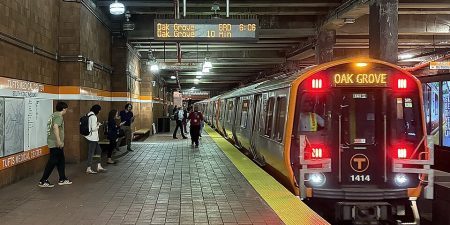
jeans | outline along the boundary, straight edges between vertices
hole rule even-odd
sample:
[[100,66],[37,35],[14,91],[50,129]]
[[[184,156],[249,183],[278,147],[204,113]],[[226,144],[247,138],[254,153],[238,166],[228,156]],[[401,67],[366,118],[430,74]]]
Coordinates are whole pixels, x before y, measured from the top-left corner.
[[52,172],[55,166],[57,167],[59,175],[59,180],[66,180],[67,178],[65,174],[65,158],[63,148],[50,148],[50,156],[46,166],[42,177],[40,181],[44,182],[48,179]]
[[200,125],[191,125],[190,128],[191,139],[193,143],[195,143],[196,146],[200,145],[199,144],[200,129]]
[[173,138],[176,138],[176,134],[178,130],[178,128],[180,128],[181,134],[183,138],[186,138],[183,131],[183,125],[181,120],[177,120],[176,123],[176,127],[173,134]]
[[131,127],[129,126],[123,126],[121,127],[123,130],[125,135],[125,139],[128,151],[130,148],[131,150],[131,143],[132,139],[131,135],[132,137]]
[[99,163],[100,163],[100,156],[98,162],[94,162],[93,156],[96,155],[101,155],[101,149],[99,143],[98,145],[98,141],[89,141],[88,139],[88,146],[89,146],[87,163],[87,167],[96,168],[96,164]]

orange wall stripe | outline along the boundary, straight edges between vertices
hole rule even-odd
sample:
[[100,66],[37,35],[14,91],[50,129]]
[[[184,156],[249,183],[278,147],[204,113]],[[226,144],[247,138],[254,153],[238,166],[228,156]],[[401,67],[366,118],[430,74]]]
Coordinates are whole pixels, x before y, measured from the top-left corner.
[[48,146],[43,146],[41,147],[29,150],[12,155],[7,156],[2,158],[0,158],[0,170],[3,170],[23,163],[43,156],[49,154],[49,150]]

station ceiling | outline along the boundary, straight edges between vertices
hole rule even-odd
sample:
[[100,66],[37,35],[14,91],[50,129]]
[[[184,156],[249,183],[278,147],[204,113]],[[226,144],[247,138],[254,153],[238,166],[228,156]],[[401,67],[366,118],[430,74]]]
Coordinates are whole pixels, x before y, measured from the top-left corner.
[[[314,51],[318,30],[325,29],[336,29],[336,44],[334,48],[334,54],[336,58],[348,57],[358,55],[368,55],[369,39],[369,0],[260,0],[256,1],[242,0],[230,0],[229,18],[238,19],[259,19],[259,40],[255,42],[237,42],[233,43],[215,42],[181,42],[181,62],[199,66],[208,56],[213,64],[213,70],[202,75],[199,84],[194,84],[194,79],[200,75],[197,68],[186,68],[178,71],[178,79],[174,80],[169,78],[177,73],[171,66],[164,68],[164,63],[169,65],[177,62],[177,43],[156,41],[153,32],[153,19],[174,19],[174,0],[119,0],[125,5],[131,16],[128,20],[136,25],[133,31],[123,31],[124,16],[114,16],[109,14],[109,5],[114,1],[96,0],[96,4],[109,18],[113,34],[125,34],[132,46],[140,52],[143,58],[147,58],[150,48],[153,55],[163,66],[159,73],[167,82],[170,88],[176,89],[181,86],[182,90],[189,89],[194,86],[203,91],[211,91],[215,93],[228,90],[286,70],[291,64],[300,69],[315,64]],[[407,67],[414,66],[424,61],[433,60],[440,57],[447,57],[450,50],[450,2],[446,0],[399,0],[399,55],[410,54],[412,58],[399,60],[399,65]],[[180,0],[180,17],[188,19],[211,19],[214,13],[210,8],[215,2],[221,7],[217,13],[220,18],[226,18],[226,0],[211,1],[187,0],[187,17],[183,17],[183,0]],[[345,22],[345,19],[355,19],[354,23]]]

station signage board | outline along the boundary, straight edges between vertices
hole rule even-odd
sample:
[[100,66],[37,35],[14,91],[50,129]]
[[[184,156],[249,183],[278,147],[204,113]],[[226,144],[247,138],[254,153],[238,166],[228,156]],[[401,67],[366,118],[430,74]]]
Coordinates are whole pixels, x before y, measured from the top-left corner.
[[430,69],[436,69],[434,70],[445,69],[450,69],[450,61],[447,61],[443,62],[430,62]]
[[335,73],[333,76],[333,84],[336,86],[387,86],[387,81],[388,75],[385,73],[380,73],[376,72],[370,73],[347,73],[343,72],[345,73]]
[[223,41],[227,42],[234,41],[258,41],[258,28],[259,24],[257,19],[176,19],[154,19],[154,36],[155,40],[162,41],[216,41],[220,42]]

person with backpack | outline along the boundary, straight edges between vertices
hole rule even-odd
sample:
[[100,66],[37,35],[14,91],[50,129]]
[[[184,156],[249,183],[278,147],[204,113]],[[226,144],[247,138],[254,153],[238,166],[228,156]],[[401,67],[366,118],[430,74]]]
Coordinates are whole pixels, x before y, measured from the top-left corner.
[[56,165],[59,175],[59,180],[58,185],[69,185],[73,183],[66,177],[65,172],[64,140],[64,123],[63,116],[66,114],[68,106],[65,102],[58,102],[56,105],[56,111],[50,117],[47,124],[47,143],[50,150],[50,156],[46,165],[43,175],[38,184],[39,187],[46,188],[51,188],[55,186],[49,182],[48,179]]
[[201,122],[203,121],[203,117],[202,113],[198,111],[198,106],[194,106],[194,111],[189,114],[188,118],[190,121],[190,132],[192,144],[193,146],[195,143],[195,148],[198,148],[199,144],[199,138],[200,134]]
[[187,139],[183,131],[183,126],[182,122],[184,117],[184,112],[180,106],[176,112],[175,111],[174,118],[176,122],[176,127],[173,134],[173,139],[179,139],[176,136],[176,134],[178,130],[178,128],[180,128],[181,134],[183,138],[183,139]]
[[129,102],[125,105],[125,109],[121,111],[119,115],[123,124],[121,127],[123,130],[125,134],[125,139],[128,151],[134,151],[131,149],[132,133],[131,129],[131,125],[134,121],[134,116],[132,110],[132,106]]
[[[92,106],[89,113],[84,116],[81,120],[81,124],[83,128],[83,136],[87,139],[89,148],[88,152],[88,156],[86,173],[91,174],[95,174],[98,172],[105,172],[106,170],[101,165],[101,148],[98,142],[99,140],[99,133],[98,131],[101,125],[98,121],[97,116],[101,110],[101,106],[97,104]],[[88,123],[88,128],[89,134],[87,134],[86,129],[86,116]],[[98,157],[99,160],[96,164],[94,161],[94,155]],[[97,171],[91,169],[97,164]]]
[[118,111],[114,109],[109,112],[107,126],[105,126],[107,129],[106,134],[109,141],[109,144],[107,154],[108,159],[107,160],[107,164],[115,164],[116,162],[112,160],[112,153],[115,148],[116,148],[117,144],[117,140],[119,137],[119,127],[125,123],[125,122],[120,123],[120,125],[117,125],[116,120],[121,119],[118,115]]

